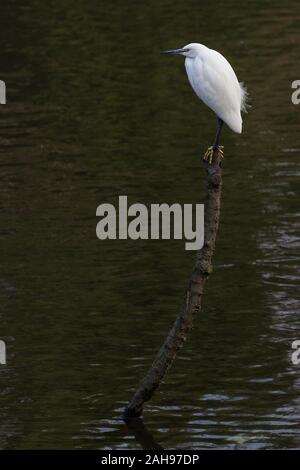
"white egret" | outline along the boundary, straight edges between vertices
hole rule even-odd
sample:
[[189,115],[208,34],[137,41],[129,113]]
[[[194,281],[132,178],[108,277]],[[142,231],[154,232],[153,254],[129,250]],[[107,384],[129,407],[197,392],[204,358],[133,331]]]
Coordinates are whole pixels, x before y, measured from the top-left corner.
[[247,93],[242,83],[239,83],[235,73],[228,61],[218,52],[198,43],[191,43],[179,49],[163,51],[162,54],[179,54],[185,56],[185,65],[188,78],[193,89],[199,98],[216,113],[218,119],[218,123],[215,141],[212,147],[209,147],[205,154],[204,159],[211,163],[213,158],[214,152],[221,158],[223,158],[223,146],[219,146],[220,135],[224,121],[234,132],[241,134],[242,130],[242,124],[241,111],[246,111],[246,101]]

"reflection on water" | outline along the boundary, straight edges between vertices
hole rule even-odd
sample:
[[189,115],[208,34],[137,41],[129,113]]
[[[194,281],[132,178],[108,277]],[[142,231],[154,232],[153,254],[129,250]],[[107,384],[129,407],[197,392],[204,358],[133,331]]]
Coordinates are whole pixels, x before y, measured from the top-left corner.
[[197,40],[223,52],[234,65],[240,78],[248,84],[253,106],[246,118],[242,137],[225,130],[223,139],[225,147],[223,208],[213,276],[205,289],[204,307],[189,340],[153,401],[146,406],[145,420],[148,430],[163,448],[194,449],[216,448],[239,449],[300,448],[299,366],[291,365],[291,342],[299,337],[299,167],[299,109],[291,103],[290,81],[298,78],[299,12],[297,1],[252,1],[242,6],[235,0],[201,4],[195,0],[176,6],[170,1],[125,4],[119,1],[103,5],[98,2],[45,2],[13,0],[1,6],[0,78],[7,83],[7,106],[0,106],[1,210],[0,337],[7,342],[8,365],[1,368],[0,448],[70,448],[135,449],[141,447],[120,417],[139,380],[143,376],[178,311],[194,257],[180,242],[126,241],[102,243],[95,237],[95,209],[101,202],[116,202],[119,194],[127,194],[130,202],[203,203],[203,176],[199,158],[214,134],[215,118],[196,98],[188,85],[181,58],[162,58],[157,52]]
[[155,440],[152,435],[149,431],[147,427],[146,427],[142,418],[131,418],[126,421],[127,426],[129,434],[132,434],[138,444],[140,444],[141,449],[148,450],[164,450]]

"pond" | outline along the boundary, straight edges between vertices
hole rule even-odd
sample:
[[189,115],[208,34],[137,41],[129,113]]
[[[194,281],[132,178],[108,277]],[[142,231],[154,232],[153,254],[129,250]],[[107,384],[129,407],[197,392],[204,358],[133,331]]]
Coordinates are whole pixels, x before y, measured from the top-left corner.
[[7,345],[7,365],[0,365],[0,447],[4,449],[78,448],[83,449],[138,449],[142,447],[121,419],[122,412],[148,368],[179,310],[196,253],[185,249],[182,240],[122,240],[100,241],[96,236],[96,207],[103,203],[117,204],[119,195],[127,195],[129,203],[204,203],[205,177],[200,158],[214,137],[215,115],[197,99],[187,81],[182,57],[160,56],[160,50],[181,47],[190,42],[200,42],[224,54],[248,88],[251,107],[245,116],[242,136],[225,129],[221,138],[225,148],[221,218],[214,261],[214,271],[206,285],[202,309],[193,330],[155,397],[145,406],[144,423],[155,442],[167,449],[267,449],[300,448],[300,365],[292,364],[292,341],[300,340],[299,297],[299,157],[300,153],[299,108],[291,102],[291,82],[299,78],[299,2],[261,1],[170,2],[89,2],[16,0],[3,3],[0,21],[0,79],[6,82],[7,104],[0,106],[1,218],[0,337]]

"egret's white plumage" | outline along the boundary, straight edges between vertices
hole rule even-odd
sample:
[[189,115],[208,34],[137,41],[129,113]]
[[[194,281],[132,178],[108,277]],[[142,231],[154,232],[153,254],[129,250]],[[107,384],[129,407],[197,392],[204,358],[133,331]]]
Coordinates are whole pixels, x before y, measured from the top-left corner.
[[239,82],[233,69],[227,60],[221,54],[214,50],[207,48],[206,46],[194,43],[188,45],[183,49],[188,49],[185,60],[185,66],[189,81],[197,96],[209,107],[235,132],[242,133],[242,125],[241,110],[244,106],[245,91]]
[[241,110],[245,110],[246,100],[246,91],[242,84],[238,82],[235,72],[227,60],[218,52],[198,43],[191,43],[180,49],[164,52],[169,53],[180,54],[185,56],[185,66],[189,81],[197,96],[209,107],[215,112],[219,119],[226,123],[234,132],[242,133],[242,125]]

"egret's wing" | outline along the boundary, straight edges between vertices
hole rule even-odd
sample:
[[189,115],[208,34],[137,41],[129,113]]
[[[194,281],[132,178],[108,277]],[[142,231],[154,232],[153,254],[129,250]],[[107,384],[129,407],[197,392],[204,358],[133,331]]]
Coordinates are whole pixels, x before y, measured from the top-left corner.
[[241,125],[242,121],[240,115],[242,99],[242,94],[240,85],[234,72],[231,66],[225,58],[217,52],[209,49],[204,58],[198,58],[193,60],[192,69],[187,70],[191,85],[201,100],[208,106],[225,122],[236,132],[241,132]]

